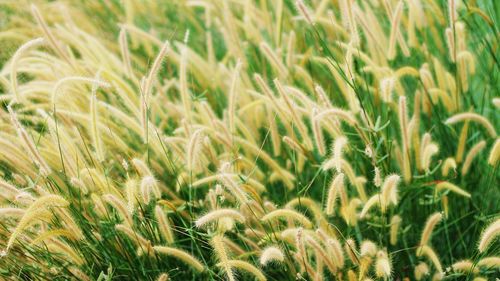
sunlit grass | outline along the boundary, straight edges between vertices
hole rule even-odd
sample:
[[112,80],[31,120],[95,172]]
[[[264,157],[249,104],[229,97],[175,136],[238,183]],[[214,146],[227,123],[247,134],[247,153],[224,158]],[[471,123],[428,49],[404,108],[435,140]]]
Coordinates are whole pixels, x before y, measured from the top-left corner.
[[0,214],[0,277],[7,280],[353,280],[491,280],[500,274],[500,234],[499,111],[499,5],[498,1],[346,0],[103,1],[0,2]]

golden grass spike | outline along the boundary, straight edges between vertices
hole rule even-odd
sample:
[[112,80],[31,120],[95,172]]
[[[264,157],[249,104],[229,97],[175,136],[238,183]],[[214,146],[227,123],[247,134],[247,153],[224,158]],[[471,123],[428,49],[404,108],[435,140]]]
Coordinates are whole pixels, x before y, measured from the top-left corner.
[[151,171],[148,167],[145,162],[137,158],[135,158],[131,160],[131,161],[139,175],[143,177],[148,176],[153,176],[152,172]]
[[295,2],[297,10],[301,13],[304,18],[310,25],[314,25],[315,24],[312,18],[312,16],[308,8],[303,1],[304,0],[296,0]]
[[283,262],[284,260],[284,255],[282,251],[278,247],[274,246],[269,246],[263,250],[260,256],[260,264],[264,266],[265,266],[272,262]]
[[397,205],[398,201],[397,194],[397,186],[400,180],[400,176],[395,174],[387,176],[381,188],[381,195],[382,211],[386,210],[389,205],[390,204]]
[[449,25],[452,26],[455,24],[457,11],[456,10],[455,0],[448,0],[448,11],[449,21]]
[[356,241],[350,238],[345,241],[344,248],[345,251],[353,264],[358,265],[360,264],[360,260],[359,260],[357,251],[356,246]]
[[463,196],[470,198],[471,196],[471,194],[467,192],[455,185],[449,182],[445,181],[443,182],[441,182],[436,185],[436,189],[439,191],[446,189]]
[[187,47],[183,47],[181,51],[181,57],[179,75],[179,80],[180,94],[183,106],[185,116],[189,124],[191,120],[191,99],[189,94],[187,76],[188,58],[188,54]]
[[157,205],[155,208],[155,216],[158,222],[158,228],[162,236],[165,240],[167,243],[172,244],[174,243],[174,235],[169,221],[168,218],[161,207],[161,206]]
[[425,262],[421,262],[415,267],[414,271],[414,275],[416,280],[421,280],[430,274],[430,271],[428,266]]
[[471,272],[478,273],[479,271],[477,267],[476,268],[474,264],[472,261],[468,260],[462,260],[457,262],[456,262],[450,267],[456,272],[469,273]]
[[187,145],[186,152],[187,150],[186,160],[187,158],[187,163],[186,167],[189,172],[193,172],[198,164],[199,164],[199,155],[203,138],[203,130],[201,129],[197,129],[192,135]]
[[325,155],[326,151],[324,139],[324,135],[322,129],[321,123],[316,120],[316,116],[318,112],[317,108],[314,108],[311,117],[311,125],[313,133],[316,146],[321,156]]
[[47,244],[46,242],[48,250],[59,252],[64,254],[68,257],[70,258],[70,263],[72,263],[76,265],[83,265],[84,261],[82,257],[72,248],[66,243],[54,238],[55,239],[51,239]]
[[448,48],[451,61],[454,62],[456,61],[456,57],[455,38],[452,28],[446,28],[445,31],[446,41]]
[[483,258],[477,262],[477,266],[479,267],[488,268],[500,268],[500,257],[493,256],[491,257],[487,257]]
[[443,217],[441,213],[435,213],[430,216],[429,217],[426,223],[421,235],[420,244],[418,244],[422,247],[428,244],[430,240],[433,230],[437,224],[441,221]]
[[105,160],[104,155],[104,151],[102,143],[99,132],[99,118],[97,104],[97,99],[94,87],[93,88],[92,93],[90,99],[90,105],[91,127],[91,133],[95,151],[96,151],[97,159],[99,162],[103,162]]
[[25,43],[20,47],[18,49],[13,56],[11,60],[11,70],[10,74],[11,90],[14,95],[14,97],[18,102],[21,101],[21,97],[19,91],[18,92],[17,70],[17,66],[18,62],[24,53],[25,53],[30,49],[35,48],[41,46],[46,43],[44,38],[36,38]]
[[248,272],[255,276],[257,280],[262,281],[268,280],[267,279],[261,271],[250,263],[240,260],[228,260],[227,263],[231,267],[240,269]]
[[497,109],[500,108],[500,98],[493,98],[492,101],[492,103]]
[[69,202],[62,197],[58,195],[49,194],[38,198],[37,200],[33,202],[25,212],[21,219],[18,223],[14,230],[11,234],[7,243],[5,252],[8,252],[10,248],[13,244],[17,238],[32,221],[43,211],[53,207],[65,207],[69,205]]
[[5,208],[0,208],[0,217],[5,217],[14,218],[23,216],[25,212],[24,210],[20,208],[8,207],[3,207]]
[[241,60],[238,60],[233,71],[229,90],[228,99],[229,100],[228,105],[229,127],[230,132],[234,134],[235,132],[235,116],[236,106],[238,99],[238,95],[239,95],[236,88],[238,84],[238,79],[240,70],[242,66],[242,64]]
[[473,146],[470,150],[466,157],[461,170],[462,176],[465,176],[468,172],[472,163],[472,162],[477,155],[484,149],[486,145],[486,141],[482,140]]
[[246,222],[245,221],[245,218],[241,213],[236,210],[232,209],[217,209],[219,210],[214,210],[201,217],[197,219],[195,223],[196,227],[200,228],[205,226],[207,224],[220,219],[225,218],[230,218],[242,223]]
[[340,172],[334,179],[330,185],[328,193],[327,200],[325,208],[325,213],[330,216],[334,214],[335,210],[335,204],[338,195],[344,187],[343,188],[344,182],[344,174]]
[[8,199],[12,197],[13,198],[21,192],[21,190],[20,190],[10,183],[0,178],[0,195]]
[[156,280],[157,281],[166,281],[170,280],[170,278],[168,274],[167,273],[163,273],[161,274],[160,274]]
[[417,249],[417,256],[425,256],[431,261],[438,272],[438,273],[442,274],[443,273],[443,269],[440,261],[437,255],[433,249],[430,246],[424,245]]
[[157,182],[155,178],[151,176],[145,176],[141,181],[140,185],[140,189],[142,197],[144,204],[149,204],[149,203],[153,198],[160,199],[161,197],[161,192],[158,186]]
[[365,256],[370,256],[372,257],[376,255],[377,253],[377,247],[375,243],[369,240],[363,240],[360,246],[360,254],[362,257]]
[[421,165],[423,170],[427,172],[430,170],[430,166],[432,158],[435,155],[439,152],[439,147],[434,143],[430,143],[427,145],[423,146],[421,158]]
[[402,15],[403,3],[404,2],[400,0],[397,5],[392,15],[391,20],[391,30],[388,49],[387,54],[388,59],[391,60],[395,58],[396,54],[396,37],[399,31],[399,27]]
[[77,278],[82,281],[91,281],[91,278],[81,270],[74,266],[67,269]]
[[286,77],[288,71],[287,69],[280,58],[278,58],[274,51],[271,48],[266,42],[261,42],[260,45],[260,50],[269,61],[271,65],[276,71],[279,75],[281,77]]
[[224,236],[221,234],[217,234],[212,237],[212,238],[210,242],[219,261],[218,266],[222,268],[223,269],[225,274],[226,274],[229,281],[235,281],[236,279],[233,268],[232,267],[229,263],[229,259],[225,244],[224,243]]
[[71,63],[71,61],[68,56],[67,52],[63,51],[63,50],[56,40],[52,32],[51,32],[39,10],[36,5],[32,4],[31,7],[31,11],[37,22],[43,31],[48,41],[49,45],[53,48],[55,52],[65,60],[70,63]]
[[454,171],[456,171],[457,165],[455,161],[452,157],[450,157],[446,159],[445,160],[442,167],[442,175],[446,177],[449,175],[449,172],[451,168]]
[[132,72],[130,53],[128,43],[126,29],[122,26],[120,29],[119,38],[119,42],[121,54],[122,56],[123,64],[125,67],[126,73],[129,78],[133,78],[133,70]]
[[283,99],[288,108],[295,123],[299,131],[307,149],[312,149],[312,143],[309,137],[309,135],[304,123],[301,118],[301,117],[297,111],[296,107],[292,102],[288,96],[288,94],[285,89],[281,83],[278,79],[274,79],[273,82],[277,90],[277,91]]
[[461,113],[454,115],[446,120],[444,124],[450,125],[463,121],[468,120],[476,122],[483,126],[487,131],[493,138],[496,138],[497,134],[495,129],[493,125],[489,122],[489,120],[479,114],[467,112],[465,113]]
[[337,272],[337,268],[333,259],[332,258],[320,244],[315,239],[310,236],[306,236],[306,240],[307,244],[311,246],[311,248],[315,250],[315,258],[319,261],[320,261],[326,265],[329,271],[333,274]]
[[118,213],[125,221],[129,226],[133,225],[133,223],[132,218],[127,210],[127,207],[123,200],[112,194],[106,194],[102,196],[102,199],[114,208]]
[[377,254],[377,258],[376,262],[375,267],[376,276],[385,280],[386,280],[390,279],[392,270],[391,264],[389,259],[387,255],[388,254],[383,251],[379,251]]
[[498,138],[497,138],[490,152],[488,159],[488,164],[492,166],[496,166],[500,157],[500,139]]
[[162,60],[167,54],[170,48],[170,43],[169,41],[165,41],[153,63],[149,72],[146,78],[144,88],[143,88],[147,106],[149,104],[149,100],[152,93],[151,93],[154,80],[156,77],[160,68]]
[[368,200],[363,206],[363,208],[359,216],[360,219],[364,219],[369,210],[374,206],[378,204],[379,206],[380,204],[382,199],[380,194],[376,194],[371,197]]
[[333,260],[336,265],[339,269],[343,268],[345,264],[343,251],[340,242],[336,239],[328,239],[326,243],[327,243],[327,247],[330,247]]
[[396,215],[395,215],[391,218],[390,227],[390,244],[392,245],[397,245],[398,231],[402,221],[402,219],[400,216]]
[[47,231],[43,233],[42,233],[38,236],[32,241],[31,240],[30,245],[35,245],[47,239],[49,239],[56,236],[64,236],[72,240],[76,240],[75,234],[69,231],[70,230],[62,229],[55,229],[53,230]]
[[335,140],[332,150],[332,158],[334,165],[335,168],[338,174],[342,172],[342,168],[343,150],[345,145],[347,145],[348,141],[346,137],[340,137]]
[[127,209],[129,213],[129,214],[133,214],[135,210],[135,206],[137,205],[138,199],[138,183],[136,179],[133,178],[126,180],[124,190],[125,188],[125,194],[127,201]]
[[500,219],[496,219],[496,220],[483,230],[481,237],[479,241],[478,248],[479,252],[483,253],[484,252],[488,249],[491,244],[500,234]]
[[288,146],[301,155],[305,155],[305,151],[303,147],[293,139],[287,136],[284,136],[282,139],[284,143],[286,143]]
[[298,222],[307,228],[311,228],[313,225],[309,219],[307,217],[296,211],[287,209],[278,209],[266,214],[266,215],[261,218],[261,221],[265,221],[263,222],[274,220],[280,218],[287,218],[292,219]]
[[285,206],[285,208],[290,209],[298,207],[296,206],[302,207],[306,207],[311,212],[314,217],[314,218],[317,223],[321,223],[321,222],[324,218],[323,214],[319,205],[314,199],[307,197],[298,197],[289,201]]
[[403,149],[402,153],[403,155],[403,165],[402,170],[403,176],[405,183],[409,183],[411,180],[410,154],[410,144],[409,135],[407,110],[406,101],[406,96],[400,96],[399,101],[399,120],[402,139]]
[[320,121],[321,120],[326,117],[332,116],[340,119],[350,125],[354,125],[356,124],[356,120],[352,114],[351,112],[347,111],[337,108],[332,108],[319,112],[316,116],[316,120]]
[[204,268],[203,264],[191,255],[182,250],[176,249],[176,248],[161,246],[154,246],[153,248],[155,252],[166,255],[175,257],[176,258],[181,260],[192,267],[196,270],[200,272],[204,271]]

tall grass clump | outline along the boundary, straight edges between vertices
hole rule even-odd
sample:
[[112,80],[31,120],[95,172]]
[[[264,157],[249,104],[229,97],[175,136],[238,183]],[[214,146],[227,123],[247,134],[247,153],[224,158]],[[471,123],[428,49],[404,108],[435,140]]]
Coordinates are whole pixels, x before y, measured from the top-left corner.
[[491,280],[500,275],[500,217],[499,128],[500,112],[499,1],[419,0],[294,0],[68,1],[1,1],[0,7],[0,280],[416,280]]

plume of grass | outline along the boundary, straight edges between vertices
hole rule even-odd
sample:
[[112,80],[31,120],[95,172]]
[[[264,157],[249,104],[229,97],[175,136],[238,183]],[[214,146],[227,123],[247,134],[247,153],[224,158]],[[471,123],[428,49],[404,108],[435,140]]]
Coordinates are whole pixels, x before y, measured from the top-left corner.
[[438,183],[435,188],[436,188],[436,190],[440,191],[444,189],[449,190],[460,195],[470,198],[471,196],[471,194],[467,192],[455,185],[449,182],[445,181]]
[[365,240],[361,243],[360,248],[360,255],[363,256],[368,256],[372,257],[376,255],[377,253],[377,247],[375,243],[369,240]]
[[471,272],[478,273],[479,271],[470,260],[463,260],[461,261],[455,262],[451,267],[454,272],[470,273]]
[[396,215],[395,215],[391,218],[390,237],[390,241],[391,245],[395,245],[397,244],[398,232],[402,219],[400,216]]
[[482,253],[486,251],[495,240],[498,236],[500,233],[500,219],[496,219],[495,221],[491,223],[488,227],[484,229],[481,235],[478,246],[478,250]]
[[488,164],[492,166],[496,166],[500,157],[500,139],[496,139],[496,140],[489,154],[488,160]]
[[387,57],[391,60],[395,58],[396,52],[396,36],[398,35],[400,22],[401,20],[401,15],[403,7],[403,1],[399,1],[392,15],[391,20],[391,30],[389,42],[389,45],[387,53]]
[[495,129],[493,125],[484,117],[478,114],[474,113],[459,113],[455,115],[454,115],[446,120],[444,124],[450,125],[463,121],[468,120],[476,122],[484,127],[487,131],[491,137],[496,138],[497,134]]
[[[356,1],[188,1],[183,3],[125,0],[122,6],[117,1],[55,1],[35,6],[1,3],[0,64],[0,133],[0,248],[0,279],[45,280],[62,279],[95,280],[122,278],[139,279],[193,279],[255,279],[343,279],[355,281],[378,279],[428,279],[439,280],[466,276],[480,280],[495,277],[499,257],[485,254],[496,251],[496,190],[499,150],[495,116],[499,101],[490,90],[497,88],[493,4],[485,0],[463,4],[456,1]],[[477,231],[485,219],[494,219],[481,236]],[[479,239],[477,255],[464,246]],[[441,219],[451,219],[442,229],[434,229]],[[166,30],[166,26],[180,27],[185,33]],[[464,196],[467,204],[454,201],[454,195]],[[421,238],[413,232],[425,224]],[[432,215],[426,225],[422,210]],[[180,261],[182,270],[174,269],[176,259]],[[413,252],[407,251],[408,245],[416,245]]]
[[328,215],[333,215],[335,210],[335,205],[337,198],[338,194],[344,189],[344,175],[345,174],[341,173],[335,177],[330,186],[329,189],[326,203],[325,212]]
[[218,209],[212,211],[201,217],[196,220],[195,225],[200,228],[211,222],[224,218],[230,218],[242,223],[246,222],[245,221],[245,218],[241,213],[236,210],[232,209]]
[[400,180],[400,176],[398,175],[390,175],[385,179],[381,189],[381,198],[382,210],[386,210],[389,205],[390,204],[397,205],[398,201],[397,194],[397,186]]
[[456,161],[452,158],[450,157],[446,159],[445,160],[442,166],[442,175],[446,177],[449,175],[450,168],[451,169],[456,170],[457,166]]
[[182,250],[176,249],[176,248],[161,246],[155,246],[154,245],[153,250],[158,253],[170,256],[172,256],[180,260],[181,260],[194,269],[200,272],[204,270],[204,268],[203,264],[191,255]]
[[155,208],[155,216],[158,222],[158,228],[162,236],[165,240],[167,243],[172,244],[174,243],[174,236],[170,223],[161,206],[157,205]]
[[440,213],[435,213],[430,216],[429,217],[425,225],[421,235],[420,244],[418,244],[422,247],[428,244],[432,235],[432,233],[436,225],[440,222],[442,218],[442,214]]
[[16,240],[19,235],[40,215],[40,213],[50,208],[57,207],[65,207],[69,205],[68,201],[66,201],[63,197],[56,195],[46,195],[39,198],[30,205],[22,217],[19,221],[15,229],[11,234],[7,242],[6,249],[5,251],[8,252]]
[[424,245],[418,249],[417,256],[426,256],[432,263],[437,271],[441,274],[443,273],[443,269],[439,258],[438,257],[436,253],[430,246]]
[[461,170],[462,175],[466,175],[468,172],[470,168],[470,166],[474,158],[484,149],[486,145],[486,140],[485,142],[484,140],[479,142],[471,148],[466,157]]
[[390,261],[387,255],[388,254],[383,251],[379,251],[377,254],[377,258],[376,262],[375,267],[376,276],[385,280],[391,279],[390,278],[392,270],[391,266]]
[[477,264],[478,267],[489,268],[500,268],[500,257],[485,257],[478,261]]
[[414,276],[416,280],[421,280],[430,274],[430,271],[428,265],[424,262],[420,262],[415,268],[414,272]]
[[217,234],[213,236],[211,240],[211,244],[213,248],[218,260],[219,261],[218,266],[222,268],[228,279],[228,280],[232,281],[236,280],[235,277],[233,268],[229,262],[229,258],[224,241],[224,236],[220,234]]
[[272,262],[280,262],[280,263],[284,261],[284,255],[282,251],[277,247],[275,246],[269,246],[263,250],[260,256],[260,264],[264,266],[265,266]]
[[133,225],[132,217],[130,215],[128,211],[127,206],[123,200],[112,194],[106,194],[102,196],[102,199],[107,203],[112,206],[125,221],[129,226]]
[[11,86],[11,90],[16,100],[20,100],[21,98],[18,88],[17,73],[17,68],[18,62],[22,56],[22,55],[28,51],[33,48],[36,48],[45,44],[45,39],[43,38],[37,38],[27,42],[17,49],[11,60],[11,69],[10,78]]
[[248,272],[255,276],[256,280],[263,281],[267,280],[267,279],[261,271],[250,263],[240,260],[228,260],[227,263],[230,266],[234,268],[240,269]]
[[[409,130],[408,127],[406,97],[402,95],[399,99],[399,119],[402,139],[403,147],[403,152],[402,150],[403,158],[403,168],[402,170],[405,183],[410,182],[411,178],[410,155],[410,143],[408,134]],[[401,0],[398,5],[401,6]]]
[[233,132],[235,131],[235,113],[236,107],[238,95],[237,90],[239,73],[242,66],[242,64],[240,60],[237,61],[231,80],[229,91],[229,105],[228,103],[229,127],[230,131]]
[[285,218],[294,220],[298,222],[302,225],[307,228],[311,228],[313,225],[312,223],[307,217],[300,213],[296,211],[287,209],[278,209],[268,213],[261,218],[261,221],[265,222],[275,220],[281,218]]

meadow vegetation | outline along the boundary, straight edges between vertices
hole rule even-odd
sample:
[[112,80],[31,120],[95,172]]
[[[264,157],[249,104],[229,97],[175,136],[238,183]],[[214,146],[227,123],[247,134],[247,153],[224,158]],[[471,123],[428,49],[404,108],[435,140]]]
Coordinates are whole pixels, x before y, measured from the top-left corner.
[[272,280],[492,280],[500,275],[500,140],[499,1],[491,0],[183,0],[177,1],[89,0],[25,1],[0,1],[0,279],[5,280]]

